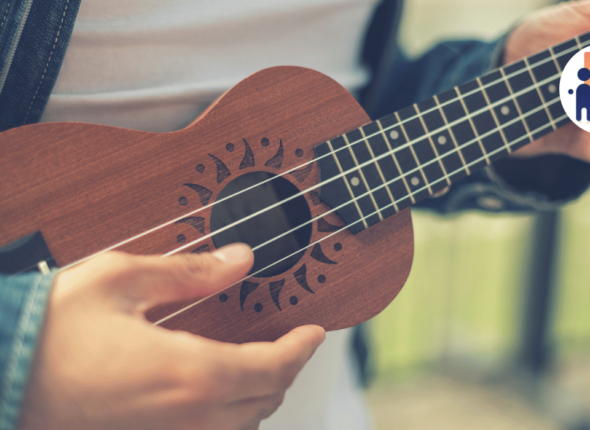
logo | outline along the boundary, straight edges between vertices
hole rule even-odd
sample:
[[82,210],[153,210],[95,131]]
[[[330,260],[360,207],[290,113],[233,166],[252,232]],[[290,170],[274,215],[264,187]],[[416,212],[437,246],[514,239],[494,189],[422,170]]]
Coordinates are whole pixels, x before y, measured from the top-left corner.
[[586,131],[590,131],[590,46],[574,55],[569,61],[563,71],[560,82],[560,96],[562,105],[569,118],[577,125]]

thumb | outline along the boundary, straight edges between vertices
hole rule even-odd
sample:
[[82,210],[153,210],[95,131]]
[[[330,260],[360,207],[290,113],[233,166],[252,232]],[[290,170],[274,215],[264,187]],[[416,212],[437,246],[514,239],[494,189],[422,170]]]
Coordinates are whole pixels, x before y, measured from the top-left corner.
[[107,261],[101,264],[107,272],[110,268],[113,273],[106,287],[116,297],[122,300],[128,311],[143,313],[157,304],[187,299],[206,297],[233,284],[246,275],[252,266],[254,259],[253,253],[248,245],[235,243],[221,248],[212,253],[192,254],[180,254],[164,258],[157,256],[134,256],[118,253],[107,257],[111,262]]

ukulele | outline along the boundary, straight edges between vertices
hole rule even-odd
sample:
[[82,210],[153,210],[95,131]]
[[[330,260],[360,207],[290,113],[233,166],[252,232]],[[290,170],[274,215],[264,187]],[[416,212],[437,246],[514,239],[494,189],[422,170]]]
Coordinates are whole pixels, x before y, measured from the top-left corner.
[[247,242],[255,251],[255,264],[247,278],[203,300],[168,303],[149,310],[145,316],[155,324],[227,342],[273,341],[296,326],[315,323],[330,331],[360,324],[383,310],[401,290],[409,274],[413,256],[413,236],[410,206],[569,122],[559,100],[559,77],[569,58],[590,43],[590,32],[372,122],[353,97],[335,81],[313,70],[296,67],[275,67],[253,74],[225,93],[186,129],[168,133],[152,133],[84,123],[48,123],[23,126],[0,134],[0,171],[4,172],[0,188],[0,272],[7,274],[69,266],[111,249],[132,253],[170,255],[179,252],[207,253],[230,242]]

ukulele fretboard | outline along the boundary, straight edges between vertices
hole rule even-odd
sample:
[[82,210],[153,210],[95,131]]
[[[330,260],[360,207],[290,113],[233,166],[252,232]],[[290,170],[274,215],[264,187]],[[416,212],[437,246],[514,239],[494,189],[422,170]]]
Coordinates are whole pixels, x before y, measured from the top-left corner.
[[570,58],[590,43],[590,32],[511,64],[507,65],[478,78],[344,134],[315,147],[316,156],[320,167],[321,190],[320,197],[342,217],[353,233],[357,233],[413,204],[438,192],[457,181],[570,122],[562,107],[559,95],[559,84],[561,73]]

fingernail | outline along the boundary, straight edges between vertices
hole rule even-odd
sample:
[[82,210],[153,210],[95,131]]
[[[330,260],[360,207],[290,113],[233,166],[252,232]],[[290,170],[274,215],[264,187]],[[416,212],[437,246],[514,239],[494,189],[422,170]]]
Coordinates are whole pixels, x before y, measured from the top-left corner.
[[250,259],[252,252],[251,248],[247,245],[242,243],[235,243],[223,247],[213,252],[212,255],[217,258],[221,261],[225,263],[233,264],[237,264],[242,263]]

